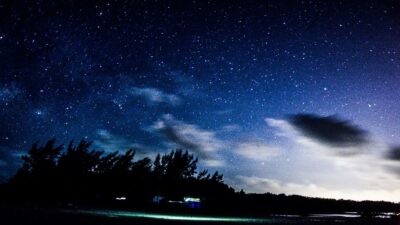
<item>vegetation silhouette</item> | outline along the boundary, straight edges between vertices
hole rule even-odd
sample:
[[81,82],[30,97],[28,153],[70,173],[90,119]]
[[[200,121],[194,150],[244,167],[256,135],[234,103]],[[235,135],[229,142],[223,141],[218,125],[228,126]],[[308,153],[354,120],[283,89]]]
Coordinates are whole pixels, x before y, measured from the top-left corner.
[[[188,151],[178,149],[162,155],[158,154],[153,161],[147,157],[135,161],[135,150],[131,149],[123,153],[115,152],[110,153],[91,149],[92,142],[82,140],[76,146],[71,141],[66,148],[62,145],[56,145],[55,139],[51,139],[41,147],[35,142],[26,155],[22,156],[23,164],[17,173],[5,184],[1,185],[0,194],[2,204],[13,204],[26,203],[105,207],[129,207],[145,210],[183,210],[183,206],[169,204],[168,202],[177,202],[188,196],[202,199],[201,208],[194,212],[225,214],[259,215],[264,216],[272,214],[298,214],[356,212],[368,216],[382,212],[400,212],[400,204],[384,202],[341,200],[314,198],[293,195],[289,196],[282,194],[247,194],[243,191],[237,192],[223,182],[223,175],[217,172],[211,174],[206,170],[198,171],[198,159]],[[123,203],[115,199],[124,198]],[[155,197],[162,201],[154,202]]]
[[205,170],[197,172],[198,159],[188,152],[178,149],[163,155],[158,154],[153,162],[148,157],[134,161],[136,151],[131,149],[122,154],[117,152],[108,153],[89,149],[93,143],[83,140],[75,146],[71,141],[65,151],[62,145],[55,145],[55,139],[51,139],[43,146],[38,146],[37,142],[33,144],[27,155],[22,156],[23,165],[7,185],[10,196],[21,201],[34,201],[50,203],[55,202],[82,203],[105,203],[114,201],[116,197],[124,196],[129,204],[136,205],[145,205],[151,202],[154,196],[161,196],[166,199],[180,200],[185,196],[194,196],[204,199],[212,198],[216,196],[233,195],[235,191],[223,183],[223,176],[216,171],[212,176]]

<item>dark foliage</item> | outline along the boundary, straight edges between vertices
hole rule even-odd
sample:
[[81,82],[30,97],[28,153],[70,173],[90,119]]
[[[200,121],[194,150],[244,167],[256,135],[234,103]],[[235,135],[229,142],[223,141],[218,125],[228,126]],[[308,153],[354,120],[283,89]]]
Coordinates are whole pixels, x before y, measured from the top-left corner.
[[[186,195],[194,195],[207,198],[211,195],[229,193],[234,194],[233,190],[223,183],[222,175],[216,173],[211,175],[204,171],[197,173],[197,159],[187,151],[176,150],[164,155],[158,155],[153,163],[149,157],[134,161],[135,151],[131,149],[122,154],[117,152],[107,153],[90,149],[91,143],[83,140],[76,146],[71,142],[65,150],[62,146],[55,146],[55,139],[49,141],[43,146],[39,147],[36,142],[23,158],[23,166],[11,180],[8,185],[12,197],[24,201],[32,201],[66,203],[105,203],[113,201],[117,197],[123,196],[127,198],[129,203],[142,205],[150,202],[155,195],[161,195],[171,199],[180,199]],[[211,188],[215,190],[206,190]]]

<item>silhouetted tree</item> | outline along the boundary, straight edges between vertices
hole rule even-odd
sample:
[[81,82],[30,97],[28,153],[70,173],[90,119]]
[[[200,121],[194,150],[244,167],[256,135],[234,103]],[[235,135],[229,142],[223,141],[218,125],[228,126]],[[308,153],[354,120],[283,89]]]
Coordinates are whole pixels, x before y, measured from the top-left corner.
[[156,179],[160,179],[165,173],[165,163],[162,162],[162,158],[161,157],[158,153],[153,163],[153,173]]
[[210,178],[210,174],[209,174],[207,169],[203,169],[203,170],[199,172],[197,176],[197,180],[209,180]]
[[22,156],[23,164],[21,168],[11,181],[15,184],[16,191],[20,192],[21,197],[33,197],[39,199],[52,199],[57,191],[56,183],[54,182],[57,178],[57,161],[63,148],[63,145],[55,146],[55,139],[50,139],[44,146],[38,147],[38,143],[33,144],[27,155]]
[[27,155],[22,156],[23,161],[23,165],[21,169],[25,171],[34,176],[38,176],[45,175],[51,172],[55,169],[57,165],[57,161],[63,147],[62,145],[55,147],[55,139],[51,139],[42,147],[38,147],[38,144],[36,143],[33,144]]
[[97,168],[103,152],[99,151],[89,150],[91,143],[84,140],[81,140],[79,144],[74,148],[72,141],[68,146],[67,150],[62,154],[58,161],[58,175],[59,187],[62,191],[62,199],[67,199],[76,201],[95,197],[92,195],[97,190],[93,187],[96,182],[95,178]]

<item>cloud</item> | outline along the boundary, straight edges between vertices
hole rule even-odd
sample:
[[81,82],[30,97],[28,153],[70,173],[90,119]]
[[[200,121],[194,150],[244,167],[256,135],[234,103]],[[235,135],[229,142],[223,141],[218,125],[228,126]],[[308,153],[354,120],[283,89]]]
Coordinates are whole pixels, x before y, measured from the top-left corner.
[[366,187],[362,189],[355,188],[351,189],[343,190],[336,188],[329,188],[310,182],[297,183],[295,182],[286,182],[275,179],[265,178],[254,176],[245,176],[237,175],[236,177],[237,187],[249,191],[247,192],[264,193],[268,192],[277,194],[281,193],[302,195],[306,196],[315,197],[342,199],[365,200],[375,200],[380,201],[384,199],[388,201],[400,201],[400,189],[395,186],[390,189],[378,189],[370,187]]
[[181,102],[181,100],[177,95],[165,93],[164,91],[154,88],[150,88],[148,87],[144,88],[132,87],[129,89],[129,93],[135,96],[144,97],[142,98],[146,99],[149,104],[156,104],[165,103],[171,105],[179,105]]
[[224,115],[229,114],[233,112],[233,109],[222,109],[224,110],[220,110],[214,111],[215,114],[220,115]]
[[178,71],[174,71],[169,73],[168,72],[168,77],[172,80],[175,85],[175,92],[182,96],[186,98],[195,99],[202,99],[206,98],[204,87],[207,85],[204,85],[198,80],[191,76]]
[[102,129],[98,129],[97,132],[96,139],[94,140],[93,145],[101,149],[102,150],[110,152],[119,151],[125,151],[131,149],[139,150],[144,148],[143,147],[143,146],[139,144],[130,141],[118,135],[112,134],[110,131]]
[[[314,153],[318,152],[322,152],[342,156],[351,156],[367,152],[368,151],[375,147],[375,143],[371,143],[367,146],[360,143],[352,145],[346,143],[346,139],[341,142],[335,140],[342,140],[338,137],[334,137],[331,141],[323,140],[328,137],[320,138],[321,134],[315,134],[311,135],[303,129],[296,126],[289,118],[289,121],[280,119],[266,118],[265,121],[268,125],[272,127],[277,128],[275,135],[283,137],[288,138],[295,143],[301,145],[297,147],[299,148],[302,146],[315,151]],[[341,135],[337,134],[331,135],[332,136]]]
[[21,90],[17,87],[15,83],[12,83],[8,85],[4,85],[0,86],[0,102],[8,102],[12,100],[17,97],[17,95],[21,93]]
[[400,146],[395,146],[397,147],[393,147],[389,149],[389,151],[386,156],[387,158],[393,160],[400,161]]
[[171,114],[166,114],[161,117],[161,119],[156,122],[150,127],[149,131],[155,131],[160,133],[166,138],[169,143],[174,143],[177,147],[187,149],[194,152],[197,156],[203,159],[208,166],[219,166],[223,164],[222,160],[215,157],[217,153],[223,146],[222,141],[217,138],[215,132],[203,129],[193,124],[189,124],[179,120],[176,120]]
[[12,150],[7,147],[0,147],[0,182],[4,181],[14,174],[15,174],[21,164],[21,159],[20,154]]
[[278,136],[282,136],[287,137],[296,136],[300,135],[296,129],[288,122],[285,120],[276,119],[272,118],[266,118],[265,121],[269,126],[273,127],[278,129],[275,134]]
[[227,132],[231,132],[238,131],[242,128],[238,125],[236,124],[232,124],[230,125],[226,125],[222,127],[222,131]]
[[333,116],[321,117],[316,115],[308,114],[298,114],[290,117],[289,122],[306,136],[313,139],[320,141],[322,143],[337,147],[355,146],[367,143],[367,132],[352,124],[350,122],[341,120]]
[[[269,179],[247,176],[247,178],[241,180],[243,184],[251,185],[249,189],[257,192],[270,191],[276,190],[276,193],[287,193],[334,198],[346,198],[362,200],[368,199],[373,200],[379,200],[400,201],[400,188],[399,190],[400,182],[399,176],[400,172],[400,166],[397,165],[399,161],[394,160],[397,156],[392,154],[391,157],[388,157],[387,145],[370,137],[367,144],[356,144],[352,145],[332,144],[314,137],[306,134],[289,120],[266,118],[265,121],[270,127],[275,128],[272,131],[279,142],[279,148],[284,156],[274,159],[274,167],[267,168],[267,172],[263,171],[259,171],[258,176],[267,176]],[[284,159],[289,157],[291,160],[289,165]],[[292,188],[297,186],[298,190]]]
[[385,154],[385,158],[388,159],[388,160],[385,166],[386,166],[387,169],[395,174],[400,178],[400,146],[397,146],[389,148],[389,151]]
[[251,142],[239,143],[235,151],[238,154],[246,158],[258,161],[263,161],[268,160],[279,155],[279,149],[261,142],[259,141],[255,141]]
[[238,181],[238,185],[243,187],[251,192],[260,193],[264,193],[269,192],[279,194],[279,193],[296,194],[300,194],[310,196],[316,196],[317,193],[322,193],[318,190],[323,189],[312,183],[304,184],[299,184],[291,182],[285,182],[273,179],[257,177],[258,176],[247,176],[237,175],[236,177]]

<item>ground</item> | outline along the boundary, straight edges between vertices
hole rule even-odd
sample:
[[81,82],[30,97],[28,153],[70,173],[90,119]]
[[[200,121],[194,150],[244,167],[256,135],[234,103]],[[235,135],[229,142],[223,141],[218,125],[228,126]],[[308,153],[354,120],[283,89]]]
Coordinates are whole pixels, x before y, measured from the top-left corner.
[[[375,219],[353,218],[320,218],[298,217],[294,218],[276,217],[269,217],[258,220],[241,221],[237,222],[215,221],[192,221],[182,220],[183,217],[173,217],[157,216],[153,218],[141,218],[134,215],[138,214],[125,211],[87,210],[77,209],[73,209],[35,208],[25,208],[4,208],[0,214],[2,225],[27,224],[54,225],[52,224],[63,225],[128,225],[155,224],[159,225],[172,224],[216,224],[214,223],[223,224],[301,224],[305,225],[318,224],[328,225],[329,224],[355,225],[359,224],[400,225],[399,219]],[[185,217],[190,215],[181,215]],[[154,215],[152,214],[144,214],[147,215]],[[217,217],[211,217],[215,219]]]

